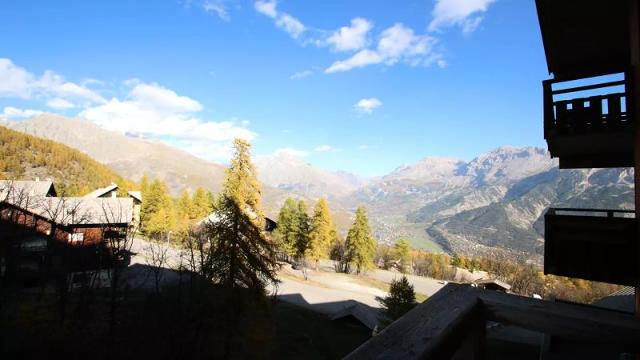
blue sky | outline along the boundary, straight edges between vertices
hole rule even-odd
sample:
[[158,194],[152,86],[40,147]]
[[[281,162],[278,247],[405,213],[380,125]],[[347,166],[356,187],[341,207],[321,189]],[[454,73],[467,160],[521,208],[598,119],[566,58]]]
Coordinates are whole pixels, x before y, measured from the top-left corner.
[[402,164],[433,155],[470,159],[484,151],[503,145],[543,145],[541,81],[548,77],[533,0],[473,0],[253,1],[245,0],[63,1],[59,2],[4,0],[0,6],[0,116],[19,121],[41,111],[83,117],[108,129],[167,142],[205,158],[224,163],[228,156],[229,142],[236,135],[252,140],[257,155],[284,153],[304,157],[307,162],[331,170],[345,170],[366,176],[381,175]]

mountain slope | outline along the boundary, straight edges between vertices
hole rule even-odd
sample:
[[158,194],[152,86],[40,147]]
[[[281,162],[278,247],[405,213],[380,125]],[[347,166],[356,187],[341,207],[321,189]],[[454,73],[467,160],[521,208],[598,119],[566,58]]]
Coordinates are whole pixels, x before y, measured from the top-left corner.
[[331,200],[344,196],[357,189],[363,181],[353,175],[345,172],[337,173],[329,172],[313,166],[296,157],[284,153],[257,157],[255,162],[260,180],[269,185],[291,192],[311,198],[327,197]]
[[403,237],[411,237],[415,244],[433,247],[434,243],[445,251],[472,254],[497,248],[504,249],[516,255],[525,257],[541,253],[543,238],[542,215],[548,206],[607,208],[633,208],[633,170],[624,169],[559,170],[556,163],[544,149],[529,147],[502,147],[483,154],[468,162],[445,158],[426,158],[413,164],[403,165],[391,173],[371,183],[343,199],[343,205],[349,208],[359,203],[366,204],[377,221],[376,228],[383,242],[391,242]]
[[7,122],[8,126],[15,130],[36,136],[52,140],[82,151],[94,159],[108,166],[120,174],[134,180],[138,180],[145,174],[165,181],[174,193],[184,189],[193,189],[200,186],[216,192],[220,190],[224,175],[224,166],[205,161],[180,150],[155,141],[127,137],[121,134],[103,129],[88,121],[77,119],[69,119],[64,117],[48,114],[44,114],[27,121],[15,122]]
[[79,151],[58,143],[28,135],[0,126],[0,178],[17,179],[51,178],[54,182],[58,193],[72,196],[85,194],[95,189],[116,182],[123,190],[132,189],[132,183],[117,174],[112,170]]

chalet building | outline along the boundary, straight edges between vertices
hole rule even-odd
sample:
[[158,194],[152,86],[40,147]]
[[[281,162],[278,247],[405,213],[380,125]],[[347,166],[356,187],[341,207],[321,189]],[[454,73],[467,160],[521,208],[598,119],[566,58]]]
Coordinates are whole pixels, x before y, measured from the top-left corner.
[[134,222],[134,198],[102,197],[57,197],[53,184],[49,181],[0,181],[0,277],[5,278],[13,278],[22,271],[28,273],[26,277],[34,278],[40,273],[52,267],[71,272],[101,265],[106,267],[116,254],[111,251],[113,243],[125,237],[132,229]]
[[[87,198],[117,198],[119,188],[117,184],[113,183],[108,186],[101,188],[95,190],[88,194],[83,197]],[[127,194],[133,201],[133,223],[139,226],[140,220],[140,215],[142,200],[142,196],[140,191],[128,191]]]
[[[497,357],[493,328],[517,328],[534,337],[532,358],[549,359],[605,359],[636,358],[640,352],[640,231],[637,220],[640,216],[640,128],[637,124],[640,113],[640,0],[535,0],[548,68],[551,78],[542,82],[544,135],[552,157],[558,158],[560,169],[635,167],[635,210],[550,208],[545,215],[544,273],[625,285],[624,299],[634,298],[634,306],[624,309],[616,305],[614,310],[602,305],[619,302],[612,297],[599,304],[587,305],[530,298],[458,284],[450,284],[348,355],[347,359],[439,359],[522,358],[516,352]],[[513,338],[514,343],[501,349],[526,349]]]

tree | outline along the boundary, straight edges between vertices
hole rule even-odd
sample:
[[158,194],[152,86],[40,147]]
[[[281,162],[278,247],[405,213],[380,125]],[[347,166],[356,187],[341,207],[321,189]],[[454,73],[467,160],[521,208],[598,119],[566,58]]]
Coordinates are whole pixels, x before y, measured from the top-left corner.
[[288,257],[294,257],[296,254],[296,238],[298,231],[298,206],[296,201],[292,198],[287,198],[281,208],[278,216],[277,227],[275,232],[281,251]]
[[306,203],[302,200],[300,200],[297,205],[297,230],[295,242],[296,246],[296,257],[304,261],[304,258],[306,255],[309,244],[310,220],[307,211]]
[[250,144],[244,140],[234,139],[234,153],[229,167],[227,171],[222,195],[215,211],[216,219],[205,223],[204,232],[211,242],[207,250],[212,279],[224,288],[229,313],[224,350],[224,358],[230,358],[233,344],[243,337],[238,328],[242,315],[250,305],[244,302],[264,303],[267,283],[278,284],[276,274],[277,266],[275,245],[267,236],[265,230],[265,221],[261,207],[261,192],[255,168],[250,159]]
[[179,231],[186,231],[192,219],[190,215],[192,212],[192,204],[191,199],[187,190],[183,190],[179,198],[177,199],[176,206],[177,227]]
[[350,264],[354,265],[358,274],[374,267],[373,260],[376,248],[376,242],[371,235],[371,230],[368,221],[365,208],[361,206],[357,208],[355,221],[349,231],[345,243],[346,261]]
[[150,235],[167,232],[175,227],[176,223],[172,199],[169,194],[168,189],[165,183],[156,179],[148,186],[147,195],[143,194],[144,201],[142,205],[141,214],[141,220],[143,225],[145,234]]
[[277,283],[276,275],[275,246],[266,236],[264,229],[265,221],[260,202],[260,187],[254,166],[250,158],[250,144],[244,140],[236,139],[234,143],[234,154],[230,166],[227,171],[221,200],[217,210],[218,220],[209,222],[207,227],[213,243],[212,248],[212,259],[214,276],[219,283],[231,288],[247,288],[258,294],[263,294],[267,283]]
[[384,317],[381,321],[385,326],[398,319],[408,312],[416,305],[416,301],[414,287],[409,282],[405,276],[399,279],[395,279],[391,282],[388,296],[377,299],[383,307],[383,312]]
[[411,249],[409,244],[407,240],[402,239],[395,244],[393,249],[395,257],[399,262],[399,271],[405,274],[411,270],[411,252],[410,254]]
[[336,226],[333,223],[328,204],[325,198],[320,198],[318,202],[316,203],[311,221],[311,226],[309,236],[309,245],[308,256],[314,261],[316,270],[318,265],[319,260],[327,257],[330,246],[334,243],[337,236]]
[[211,213],[213,209],[213,205],[210,198],[208,192],[201,187],[198,187],[194,193],[191,202],[191,206],[189,216],[190,220],[196,220],[201,219],[207,216]]

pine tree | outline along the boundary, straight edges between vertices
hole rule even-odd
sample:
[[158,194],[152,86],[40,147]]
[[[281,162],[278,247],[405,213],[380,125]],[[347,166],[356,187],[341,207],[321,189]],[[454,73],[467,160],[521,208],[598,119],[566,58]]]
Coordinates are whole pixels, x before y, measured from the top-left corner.
[[328,204],[325,198],[320,198],[316,204],[314,209],[314,213],[311,222],[311,227],[309,237],[309,245],[308,256],[314,261],[316,269],[320,259],[326,258],[329,254],[330,246],[336,242],[337,232],[335,226],[333,223]]
[[407,280],[406,276],[402,276],[402,278],[391,282],[388,296],[378,300],[383,307],[383,313],[384,317],[381,321],[385,326],[398,319],[408,312],[416,305],[416,301],[414,287]]
[[405,273],[409,272],[411,269],[411,252],[410,254],[411,249],[409,244],[407,240],[401,239],[395,244],[393,249],[395,258],[399,260],[399,268],[400,272]]
[[368,221],[365,208],[361,205],[356,211],[356,217],[352,226],[349,230],[345,243],[345,256],[349,266],[354,265],[358,274],[374,267],[373,260],[376,249],[376,242],[371,235],[371,230]]
[[275,232],[280,248],[287,256],[292,257],[296,256],[296,239],[298,232],[298,206],[296,201],[292,198],[287,198],[280,211],[278,216],[277,227]]
[[300,200],[297,205],[297,231],[295,239],[296,255],[298,258],[303,259],[306,255],[309,244],[310,220],[307,211],[306,203],[302,200]]

